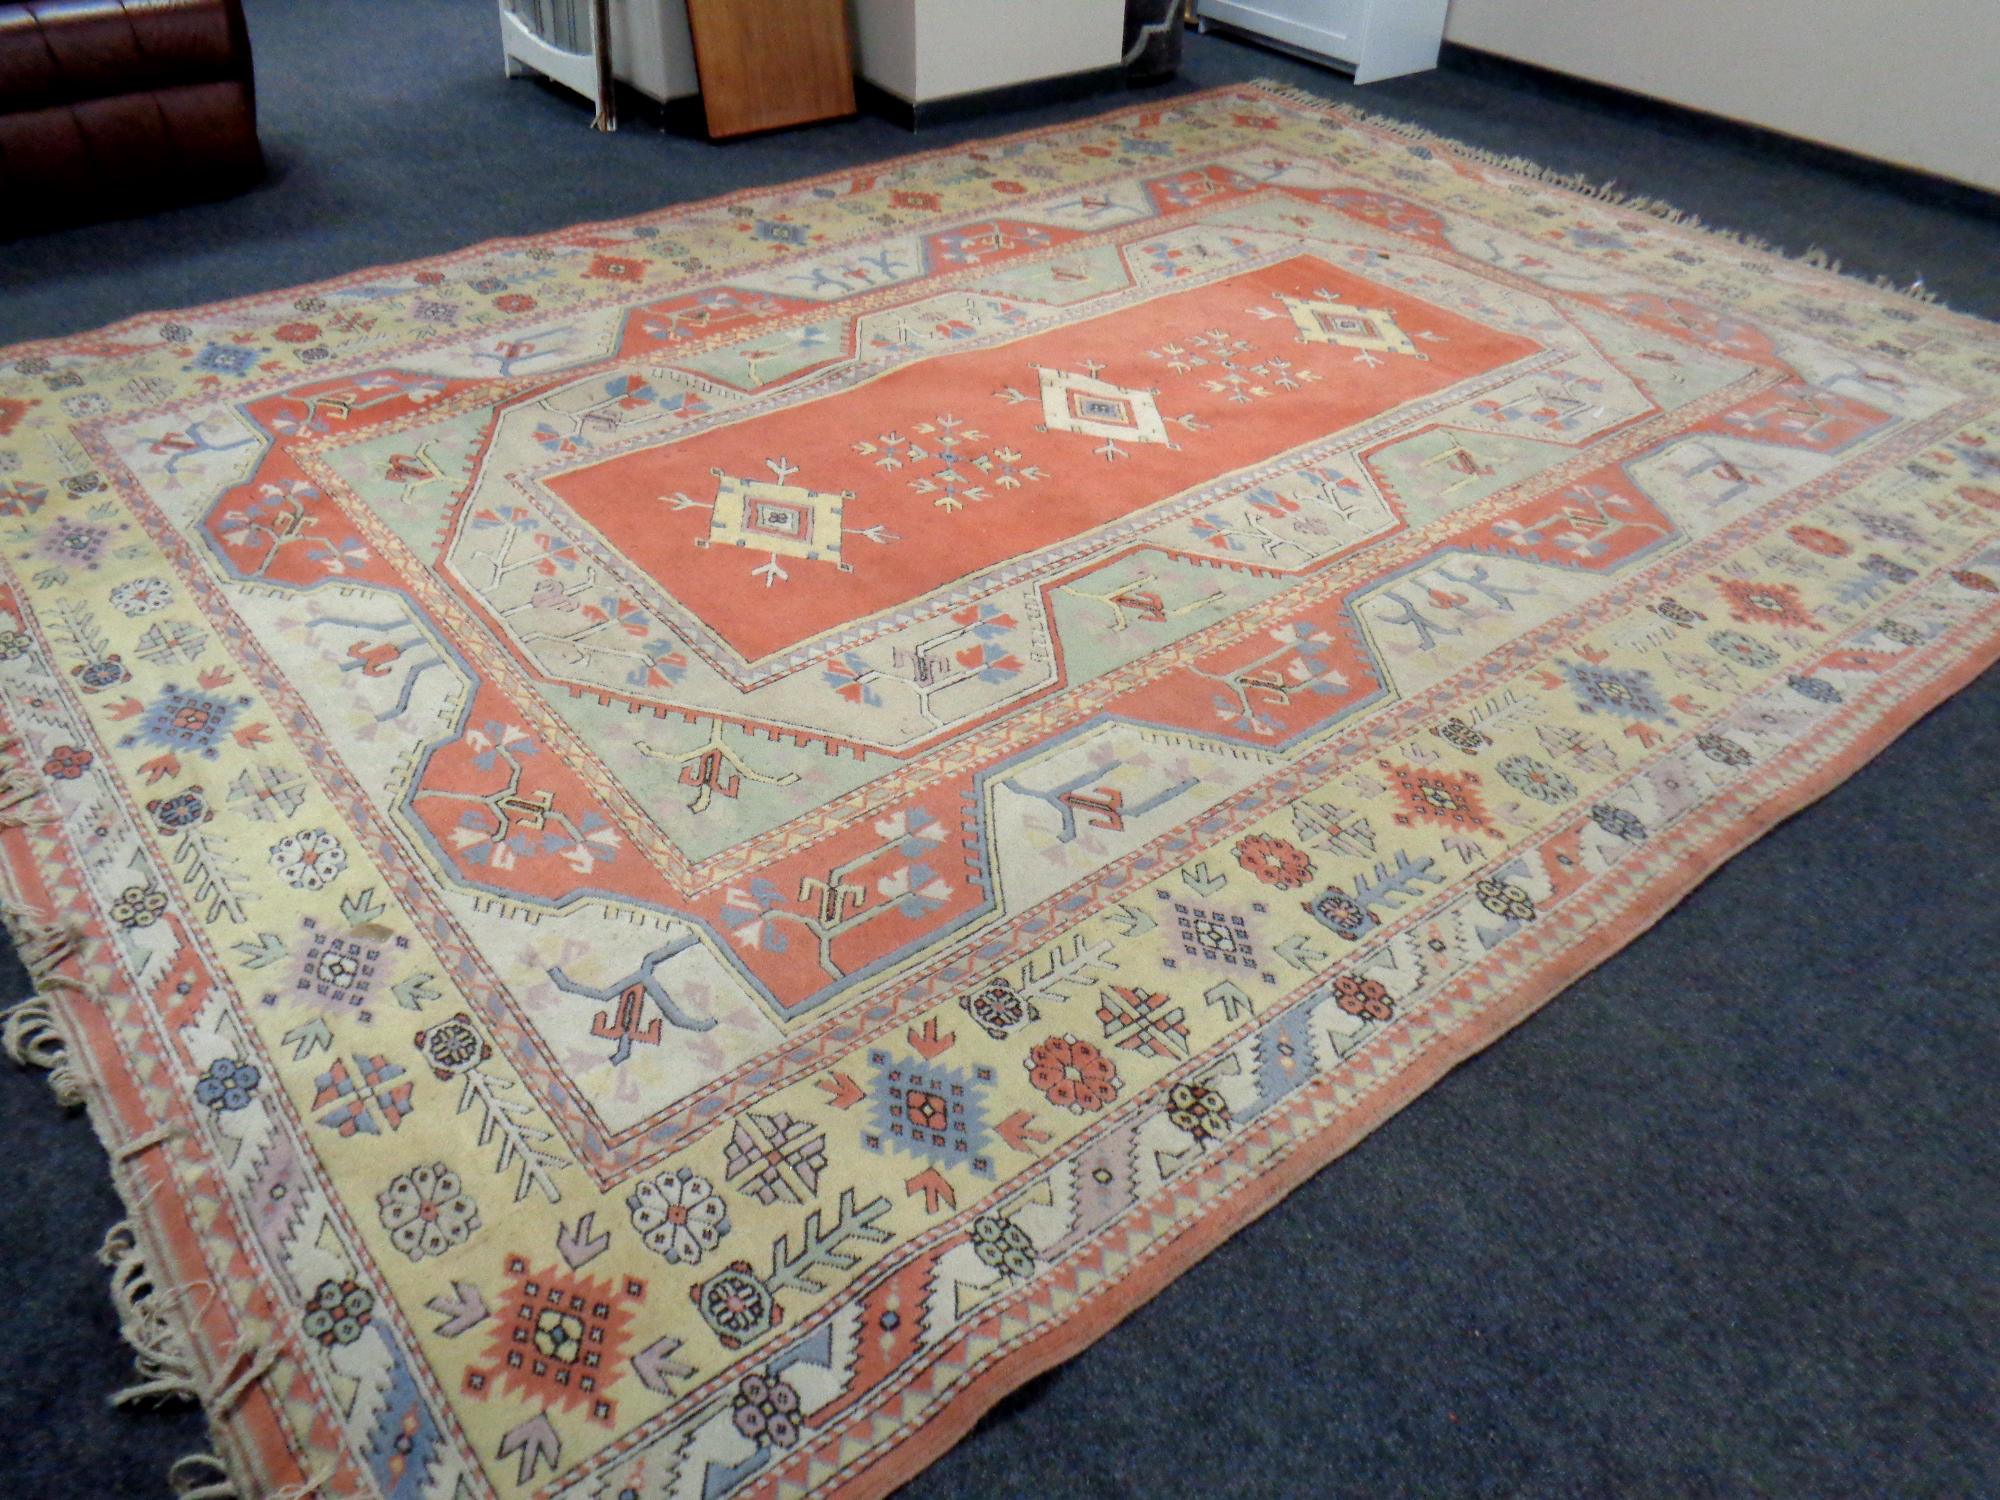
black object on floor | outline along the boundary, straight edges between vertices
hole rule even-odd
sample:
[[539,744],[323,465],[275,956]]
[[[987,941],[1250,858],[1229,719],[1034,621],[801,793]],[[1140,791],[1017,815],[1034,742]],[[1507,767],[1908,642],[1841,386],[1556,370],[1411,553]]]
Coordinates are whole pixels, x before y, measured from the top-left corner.
[[[1024,1388],[904,1493],[916,1497],[1117,1496],[1973,1496],[2000,1493],[2000,1140],[1991,1111],[1999,1078],[2000,670],[1921,722],[1850,782],[1737,857],[1662,923],[1223,1246],[1089,1351]],[[1338,75],[1236,43],[1189,35],[1180,78],[1151,89],[910,133],[872,118],[720,147],[632,118],[612,137],[589,132],[587,106],[553,89],[500,77],[491,0],[248,0],[271,181],[235,201],[0,245],[0,343],[80,331],[133,314],[201,303],[821,172],[1262,75],[1649,196],[1798,251],[1817,244],[1863,275],[1918,279],[1959,309],[2000,317],[2000,202],[1490,61],[1456,54],[1442,71],[1356,89]],[[60,1112],[37,1078],[0,1072],[0,1116],[16,1165],[0,1233],[0,1299],[16,1332],[0,1344],[1,1494],[163,1497],[166,1463],[202,1443],[197,1415],[112,1413],[102,1401],[131,1371],[92,1252],[119,1209],[87,1125]]]

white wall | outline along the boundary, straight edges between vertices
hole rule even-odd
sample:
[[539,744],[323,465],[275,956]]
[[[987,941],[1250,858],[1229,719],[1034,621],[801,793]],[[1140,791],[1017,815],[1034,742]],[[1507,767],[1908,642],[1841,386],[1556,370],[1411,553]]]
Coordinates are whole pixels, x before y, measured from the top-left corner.
[[858,72],[873,83],[912,103],[1113,65],[1122,59],[1124,0],[851,0]]
[[659,101],[699,94],[699,83],[684,0],[619,0],[610,7],[611,49],[616,76]]
[[1452,0],[1445,36],[1451,41],[2000,191],[2000,0],[1558,0]]
[[850,0],[850,16],[854,47],[855,73],[908,102],[917,102],[916,25],[917,0]]

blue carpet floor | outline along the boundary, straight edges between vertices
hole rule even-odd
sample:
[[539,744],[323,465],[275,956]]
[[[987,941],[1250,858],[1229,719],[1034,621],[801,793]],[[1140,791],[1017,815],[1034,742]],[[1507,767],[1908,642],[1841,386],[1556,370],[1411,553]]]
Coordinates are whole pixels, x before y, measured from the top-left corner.
[[[1850,782],[1743,853],[1649,933],[1212,1255],[1098,1345],[1020,1391],[904,1493],[914,1497],[1365,1496],[2000,1496],[2000,853],[2000,671],[1927,717]],[[271,180],[237,200],[0,244],[0,345],[686,200],[1118,107],[1118,97],[911,134],[868,118],[718,147],[642,122],[594,136],[580,100],[500,75],[491,0],[248,0]],[[1646,194],[1795,250],[1820,245],[1858,272],[1924,282],[1957,308],[2000,318],[2000,202],[1867,169],[1476,59],[1358,91],[1339,76],[1219,38],[1192,38],[1181,78],[1151,97],[1265,75]],[[102,1398],[131,1372],[91,1251],[118,1211],[94,1140],[31,1076],[0,1072],[0,1124],[17,1176],[0,1229],[0,1300],[15,1331],[0,1346],[0,1495],[163,1497],[165,1463],[202,1441],[192,1413],[114,1414]],[[10,964],[0,996],[26,988]]]

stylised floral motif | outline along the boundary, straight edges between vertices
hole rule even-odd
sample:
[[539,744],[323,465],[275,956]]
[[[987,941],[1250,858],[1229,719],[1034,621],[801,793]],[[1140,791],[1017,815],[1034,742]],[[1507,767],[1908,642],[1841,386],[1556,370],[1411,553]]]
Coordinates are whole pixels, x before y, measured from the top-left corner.
[[346,854],[338,839],[325,829],[315,829],[286,836],[270,847],[269,853],[270,863],[278,875],[294,888],[310,891],[320,890],[337,878],[346,868]]
[[970,1242],[981,1263],[1014,1277],[1025,1277],[1032,1273],[1039,1257],[1029,1235],[1010,1219],[999,1215],[986,1215],[975,1219],[970,1231]]
[[131,680],[130,671],[123,665],[121,656],[115,653],[100,660],[84,663],[72,668],[72,673],[85,693],[95,693]]
[[959,1005],[971,1019],[996,1040],[1003,1040],[1021,1025],[1039,1021],[1041,1012],[1032,1002],[1022,997],[1004,976],[997,976],[980,988],[960,998]]
[[1861,566],[1867,571],[1896,584],[1908,583],[1918,576],[1917,570],[1896,562],[1877,553],[1872,553],[1862,560]]
[[1239,864],[1261,882],[1283,890],[1302,886],[1314,873],[1313,862],[1304,850],[1284,839],[1265,834],[1253,834],[1239,841],[1235,847],[1235,856]]
[[1394,1016],[1394,1004],[1385,987],[1377,979],[1341,974],[1332,983],[1332,995],[1341,1010],[1356,1017],[1377,1022],[1386,1022]]
[[1432,733],[1467,754],[1476,755],[1480,749],[1491,744],[1490,738],[1457,717],[1451,717],[1432,727]]
[[419,1167],[395,1177],[377,1197],[379,1221],[390,1233],[391,1245],[414,1262],[439,1255],[464,1243],[481,1225],[476,1201],[464,1191],[458,1174],[442,1162]]
[[483,1040],[467,1015],[461,1012],[414,1034],[413,1042],[439,1081],[448,1081],[492,1057],[492,1047]]
[[1708,641],[1712,649],[1729,660],[1754,669],[1764,668],[1775,664],[1780,658],[1775,650],[1751,637],[1737,631],[1719,631],[1709,634]]
[[1536,910],[1531,897],[1517,885],[1489,876],[1478,881],[1474,891],[1482,906],[1495,915],[1512,921],[1525,922],[1535,919]]
[[1911,648],[1924,644],[1928,637],[1922,630],[1897,619],[1885,618],[1877,624],[1876,629],[1878,633],[1901,645]]
[[1559,805],[1575,798],[1577,791],[1575,784],[1565,775],[1541,760],[1525,755],[1514,755],[1501,760],[1496,768],[1501,776],[1518,791],[1536,800],[1552,805]]
[[1374,924],[1366,908],[1342,891],[1329,887],[1311,902],[1304,904],[1304,909],[1349,941],[1355,941]]
[[1707,757],[1719,763],[1733,767],[1740,767],[1750,764],[1753,759],[1751,753],[1733,740],[1717,733],[1703,733],[1696,736],[1695,744]]
[[152,926],[164,913],[168,903],[165,893],[154,886],[136,886],[123,889],[110,907],[111,918],[121,926],[129,930]]
[[1170,1088],[1166,1102],[1168,1119],[1177,1127],[1191,1135],[1198,1142],[1216,1141],[1231,1128],[1232,1121],[1227,1101],[1219,1091],[1204,1083],[1184,1079]]
[[789,1448],[795,1445],[801,1436],[799,1395],[796,1390],[780,1377],[752,1373],[742,1378],[732,1404],[732,1420],[739,1433],[763,1447]]
[[1843,695],[1832,684],[1822,679],[1803,675],[1793,675],[1786,678],[1787,685],[1791,690],[1812,701],[1828,705],[1842,703]]
[[373,1292],[351,1280],[336,1282],[329,1279],[320,1284],[308,1306],[302,1325],[306,1335],[328,1348],[355,1343],[372,1319],[375,1300]]
[[248,1107],[261,1081],[260,1071],[254,1065],[231,1058],[220,1058],[212,1061],[195,1086],[195,1096],[198,1102],[218,1112],[236,1111]]
[[1649,834],[1643,822],[1629,810],[1606,804],[1600,803],[1590,807],[1590,817],[1604,831],[1628,842],[1644,842]]
[[93,757],[90,751],[75,746],[60,746],[53,750],[42,766],[43,773],[51,778],[69,780],[80,778],[92,763]]
[[1955,570],[1949,575],[1956,584],[1973,592],[1990,593],[2000,593],[2000,583],[1985,574],[1969,570]]
[[111,604],[122,613],[130,617],[142,617],[166,607],[174,601],[171,589],[165,580],[155,577],[126,581],[112,588],[109,595]]
[[162,831],[170,833],[209,821],[214,816],[207,804],[203,788],[191,785],[166,798],[154,800],[146,804]]
[[684,1167],[650,1180],[640,1180],[626,1199],[631,1224],[647,1248],[674,1264],[696,1265],[731,1231],[725,1202],[709,1180]]
[[1699,622],[1706,620],[1706,615],[1670,597],[1655,601],[1651,607],[1656,613],[1675,624],[1690,628]]
[[1053,1104],[1077,1114],[1103,1110],[1117,1097],[1121,1084],[1114,1062],[1091,1043],[1067,1035],[1049,1038],[1032,1049],[1024,1061],[1032,1084]]
[[1896,542],[1922,548],[1928,540],[1917,527],[1902,518],[1877,512],[1864,512],[1856,511],[1853,517],[1874,540]]
[[735,1349],[782,1320],[784,1313],[747,1261],[738,1260],[690,1290],[697,1307],[725,1348]]

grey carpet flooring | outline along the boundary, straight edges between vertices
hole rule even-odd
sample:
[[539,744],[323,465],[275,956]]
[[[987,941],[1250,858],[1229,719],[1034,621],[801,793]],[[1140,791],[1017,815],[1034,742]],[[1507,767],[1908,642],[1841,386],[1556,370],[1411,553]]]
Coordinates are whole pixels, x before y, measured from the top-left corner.
[[[1022,1388],[905,1492],[914,1497],[1369,1496],[1988,1496],[2000,1494],[2000,1005],[2000,673],[1988,673],[1842,787],[1737,857],[1663,922],[1233,1239],[1080,1357]],[[1180,80],[1150,91],[911,134],[870,118],[718,146],[642,122],[594,136],[579,100],[499,74],[491,0],[248,0],[271,180],[232,201],[0,243],[0,345],[660,206],[1251,77],[1269,76],[1657,198],[1795,250],[1819,245],[1862,274],[1923,281],[1957,308],[2000,318],[2000,204],[1882,173],[1475,59],[1359,91],[1335,74],[1235,42],[1192,36]],[[0,1343],[0,1494],[161,1497],[165,1463],[202,1440],[192,1413],[112,1413],[102,1398],[130,1375],[92,1250],[118,1209],[86,1125],[59,1112],[37,1078],[0,1073],[0,1127],[16,1169],[0,1231],[0,1299],[16,1333]]]

